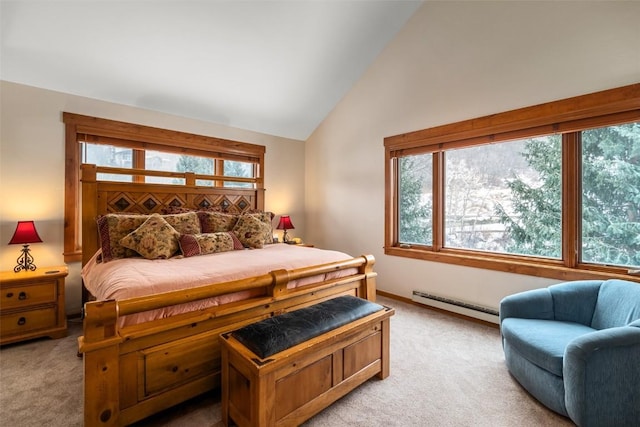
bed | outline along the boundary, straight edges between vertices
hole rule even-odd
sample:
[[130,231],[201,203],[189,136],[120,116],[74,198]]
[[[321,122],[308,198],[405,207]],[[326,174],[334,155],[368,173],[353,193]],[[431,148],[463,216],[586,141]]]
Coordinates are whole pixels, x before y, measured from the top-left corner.
[[[192,238],[180,232],[180,248],[171,258],[150,260],[139,256],[110,257],[115,251],[107,246],[103,228],[104,218],[119,215],[141,216],[144,224],[171,220],[166,212],[221,212],[244,218],[264,215],[264,189],[195,185],[206,176],[184,173],[181,184],[148,184],[138,177],[131,182],[100,181],[99,174],[175,176],[180,174],[81,165],[82,202],[83,296],[84,301],[83,334],[77,341],[84,360],[84,425],[128,425],[193,397],[220,387],[220,334],[277,314],[298,309],[341,295],[353,295],[375,301],[374,258],[370,255],[354,257],[338,252],[278,243],[266,244],[261,248],[242,249],[233,241],[234,249],[216,250],[210,253],[191,253]],[[125,284],[133,278],[140,286],[133,291]],[[220,181],[224,177],[208,177]]]

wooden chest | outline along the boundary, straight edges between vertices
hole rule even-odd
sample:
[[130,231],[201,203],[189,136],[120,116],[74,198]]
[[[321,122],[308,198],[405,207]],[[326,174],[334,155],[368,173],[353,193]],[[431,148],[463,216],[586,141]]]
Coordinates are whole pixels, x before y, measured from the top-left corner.
[[236,424],[241,427],[298,426],[375,375],[382,380],[389,375],[389,354],[390,318],[394,313],[394,309],[386,308],[263,359],[252,352],[229,333],[221,334],[222,354],[222,420],[225,425]]

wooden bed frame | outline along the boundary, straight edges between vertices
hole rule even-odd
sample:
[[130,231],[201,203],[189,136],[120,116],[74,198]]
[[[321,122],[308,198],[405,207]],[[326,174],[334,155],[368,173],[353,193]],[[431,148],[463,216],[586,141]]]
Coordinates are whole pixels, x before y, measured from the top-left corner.
[[[277,270],[260,276],[219,284],[213,284],[192,289],[117,301],[91,301],[84,304],[83,335],[77,341],[84,360],[84,425],[89,426],[106,426],[127,425],[203,393],[220,387],[221,373],[221,355],[220,334],[280,313],[297,309],[341,295],[355,295],[375,302],[376,291],[373,256],[367,255],[344,261],[290,270]],[[235,212],[264,208],[264,188],[240,188],[195,186],[196,179],[229,180],[225,177],[133,170],[136,176],[152,175],[185,179],[185,185],[146,184],[138,182],[101,182],[96,179],[98,173],[133,175],[131,170],[82,165],[82,222],[83,266],[99,248],[96,220],[98,215],[111,212],[150,213],[161,212],[167,205],[194,208],[219,206]],[[118,327],[118,317],[126,315],[250,289],[262,289],[263,295],[245,300],[131,326]],[[286,285],[289,281],[334,271],[355,268],[357,272],[348,276],[289,290]]]

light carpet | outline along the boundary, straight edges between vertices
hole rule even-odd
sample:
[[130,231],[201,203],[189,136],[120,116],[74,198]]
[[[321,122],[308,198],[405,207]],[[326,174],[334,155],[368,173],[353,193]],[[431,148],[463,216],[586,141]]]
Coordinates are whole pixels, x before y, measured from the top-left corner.
[[[547,409],[530,396],[509,374],[506,368],[498,329],[407,303],[379,296],[378,302],[395,308],[396,314],[391,319],[390,376],[384,380],[372,379],[367,382],[305,423],[304,427],[349,426],[355,427],[394,426],[471,426],[475,427],[518,426],[522,427],[573,426],[571,421]],[[0,350],[0,425],[20,427],[26,426],[69,427],[82,425],[82,360],[76,356],[77,338],[81,333],[81,323],[71,321],[69,328],[69,337],[56,340],[44,339],[5,346]],[[191,400],[136,424],[140,427],[168,426],[221,427],[219,393],[212,393]]]

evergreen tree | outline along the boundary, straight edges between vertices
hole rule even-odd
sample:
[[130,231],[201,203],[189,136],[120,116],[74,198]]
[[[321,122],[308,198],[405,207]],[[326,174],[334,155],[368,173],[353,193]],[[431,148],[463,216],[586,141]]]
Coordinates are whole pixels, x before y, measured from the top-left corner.
[[399,158],[400,181],[399,196],[399,240],[404,243],[416,243],[428,245],[432,245],[431,214],[432,204],[431,200],[422,201],[423,185],[427,188],[431,188],[430,168],[423,164],[419,164],[422,156],[411,156]]
[[531,184],[518,176],[506,184],[512,193],[512,209],[515,215],[511,216],[501,204],[496,205],[497,215],[506,228],[504,238],[506,251],[510,253],[560,258],[561,254],[561,192],[562,188],[561,175],[561,140],[558,136],[550,138],[535,138],[527,141],[522,155],[531,167],[539,173],[538,186]]
[[640,265],[640,122],[623,125],[596,129],[583,132],[583,221],[582,240],[583,261],[633,266]]
[[[582,132],[582,261],[587,262],[632,266],[640,264],[640,124],[633,123],[596,129]],[[510,217],[500,205],[497,210],[502,222],[507,228],[506,236],[513,241],[509,252],[556,257],[560,257],[561,219],[560,199],[561,183],[560,173],[561,163],[559,139],[533,139],[527,142],[523,155],[534,169],[539,173],[542,184],[536,187],[517,177],[509,182],[515,214]]]

